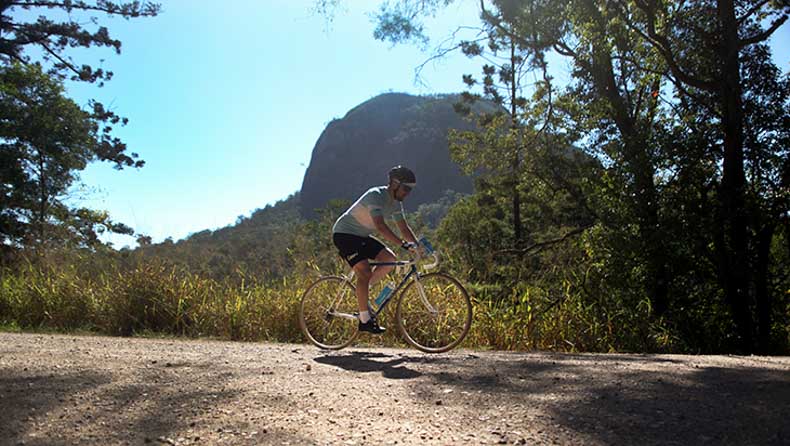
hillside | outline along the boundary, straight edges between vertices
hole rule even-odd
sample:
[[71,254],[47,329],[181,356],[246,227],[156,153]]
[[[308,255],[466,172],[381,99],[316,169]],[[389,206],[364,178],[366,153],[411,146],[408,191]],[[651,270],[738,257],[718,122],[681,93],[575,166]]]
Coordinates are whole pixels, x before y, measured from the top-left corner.
[[[316,143],[301,191],[272,205],[253,211],[249,218],[241,218],[233,225],[215,230],[203,230],[178,241],[167,240],[159,244],[143,246],[135,252],[138,257],[164,259],[187,266],[194,272],[220,278],[236,275],[240,267],[248,273],[276,277],[288,271],[292,265],[289,258],[298,240],[300,228],[318,217],[317,209],[326,209],[332,199],[347,204],[368,188],[386,182],[386,173],[392,165],[403,164],[415,169],[419,184],[405,204],[409,212],[419,211],[422,221],[434,227],[452,204],[463,194],[472,192],[473,184],[450,159],[447,140],[448,129],[467,128],[471,125],[460,118],[452,108],[457,96],[421,97],[395,93],[381,95],[363,103],[349,111],[344,118],[332,121],[323,132]],[[306,234],[316,231],[307,227]],[[317,235],[329,240],[328,234]]]
[[394,165],[402,164],[413,169],[418,176],[418,186],[405,204],[408,210],[416,210],[419,205],[438,201],[447,190],[466,193],[472,193],[473,185],[471,178],[464,176],[456,164],[450,160],[447,138],[449,129],[467,129],[472,126],[454,111],[453,104],[459,100],[457,96],[420,97],[397,93],[388,93],[372,98],[349,111],[343,118],[332,121],[323,132],[316,143],[302,184],[300,209],[303,216],[310,218],[315,217],[315,209],[323,208],[332,199],[354,200],[369,187],[386,183],[386,173]]
[[140,247],[134,252],[138,256],[153,259],[164,259],[189,267],[190,271],[220,279],[236,275],[241,267],[245,272],[263,277],[265,275],[277,276],[286,272],[290,265],[287,254],[294,237],[294,231],[303,221],[298,212],[299,194],[297,193],[272,205],[253,211],[249,218],[239,218],[236,224],[215,230],[205,230],[192,234],[183,240],[175,242],[169,239],[162,243]]

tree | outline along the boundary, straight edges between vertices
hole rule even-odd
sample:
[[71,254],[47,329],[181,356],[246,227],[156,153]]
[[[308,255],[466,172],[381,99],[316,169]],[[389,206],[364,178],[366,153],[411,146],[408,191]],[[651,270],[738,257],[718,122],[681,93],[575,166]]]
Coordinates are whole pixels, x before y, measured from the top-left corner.
[[[511,202],[513,237],[514,246],[519,247],[523,244],[524,238],[521,213],[521,192],[519,188],[519,179],[522,173],[524,153],[527,148],[524,140],[526,131],[524,119],[526,100],[523,96],[523,79],[527,71],[525,67],[526,60],[522,55],[524,49],[517,46],[516,42],[507,35],[494,28],[489,28],[486,33],[487,47],[491,54],[488,57],[484,56],[484,48],[476,41],[462,42],[461,47],[465,54],[472,57],[484,57],[490,62],[483,66],[483,96],[495,104],[507,108],[491,112],[483,112],[481,118],[478,122],[484,128],[489,137],[484,139],[492,144],[486,144],[476,138],[477,132],[464,132],[460,138],[455,138],[456,160],[468,160],[467,155],[479,154],[482,145],[487,145],[485,152],[497,152],[498,156],[489,156],[495,163],[479,162],[474,166],[467,166],[467,170],[478,171],[485,169],[490,179],[499,174],[504,179],[503,184],[508,190]],[[479,83],[472,75],[465,75],[463,79],[467,86],[472,87]],[[477,100],[479,96],[467,94],[463,96],[468,103]],[[507,113],[507,124],[501,120],[506,109]],[[472,110],[462,105],[460,109],[468,113]],[[504,58],[498,58],[501,52],[505,52]],[[480,159],[473,155],[471,159]],[[458,143],[459,139],[467,141]]]
[[63,202],[68,189],[88,163],[96,160],[114,162],[118,166],[135,165],[134,154],[130,157],[108,140],[107,129],[100,124],[106,119],[117,122],[118,117],[98,107],[91,112],[84,111],[73,101],[65,97],[63,85],[43,72],[38,64],[26,66],[17,63],[0,68],[0,160],[0,243],[5,247],[42,247],[71,242],[80,245],[95,246],[98,242],[97,232],[110,231],[131,235],[131,228],[111,221],[106,213],[79,208],[70,208]]
[[[715,244],[719,267],[719,279],[736,323],[743,351],[750,352],[755,348],[754,321],[749,303],[756,298],[759,313],[766,314],[770,299],[763,290],[764,277],[758,277],[765,268],[753,269],[760,262],[755,256],[754,247],[769,244],[775,224],[760,228],[762,210],[753,208],[749,195],[751,186],[762,182],[760,176],[751,178],[747,175],[748,159],[747,99],[744,94],[761,83],[765,70],[755,76],[744,70],[744,57],[754,50],[755,46],[767,40],[790,16],[790,7],[785,2],[713,0],[684,4],[655,0],[619,1],[620,15],[632,30],[660,54],[668,66],[670,79],[683,96],[712,109],[718,122],[722,139],[721,152],[722,174],[716,191],[718,220],[722,223],[715,228]],[[763,317],[759,329],[762,342],[768,341],[771,322]],[[780,99],[774,106],[785,107],[786,101]],[[778,221],[775,214],[767,217],[773,221]],[[694,44],[694,51],[687,51],[689,44]],[[764,22],[770,23],[767,28],[762,27]]]
[[[42,50],[44,62],[51,62],[50,74],[64,81],[68,76],[72,80],[92,83],[97,82],[101,83],[112,78],[113,73],[90,65],[77,63],[66,53],[69,48],[111,47],[119,55],[121,51],[121,41],[112,38],[107,28],[101,25],[94,31],[87,30],[84,22],[78,22],[75,13],[117,15],[127,19],[139,17],[156,16],[161,10],[160,5],[145,1],[121,2],[109,0],[54,0],[50,1],[30,0],[0,0],[0,61],[6,65],[13,63],[29,64],[32,58],[24,53],[27,47],[37,47]],[[29,22],[17,20],[12,14],[18,9],[42,12],[35,21]],[[58,11],[67,13],[62,21],[56,21],[44,15],[43,11],[52,15]],[[98,20],[92,16],[88,23],[97,24]]]
[[[128,124],[125,120],[96,101],[89,101],[87,113],[64,97],[62,82],[66,80],[102,84],[112,78],[113,72],[74,61],[68,53],[74,48],[110,47],[120,54],[121,42],[111,37],[106,27],[99,26],[97,18],[84,16],[98,13],[129,18],[158,15],[161,6],[150,2],[133,2],[66,0],[43,1],[33,0],[0,0],[0,63],[3,79],[0,145],[3,164],[1,170],[0,235],[3,248],[24,246],[34,242],[38,245],[61,237],[62,242],[76,237],[82,242],[96,242],[96,230],[109,230],[130,233],[131,229],[112,222],[105,212],[70,209],[63,204],[63,194],[76,178],[76,172],[85,168],[86,163],[94,160],[113,162],[116,168],[141,167],[145,163],[134,153],[126,154],[127,146],[112,134],[113,126]],[[38,47],[42,56],[36,62],[27,50]],[[34,10],[40,13],[35,20],[25,20]]]
[[[657,98],[649,94],[657,89],[660,76],[635,70],[631,61],[647,59],[646,52],[626,36],[624,26],[613,23],[605,8],[601,9],[595,2],[495,1],[490,8],[481,1],[481,17],[488,36],[487,48],[495,55],[500,50],[509,51],[509,60],[499,68],[486,64],[483,84],[485,95],[496,101],[504,102],[495,85],[494,73],[508,87],[506,96],[512,121],[508,154],[498,157],[497,140],[488,129],[476,137],[470,132],[466,135],[494,160],[509,159],[511,173],[505,178],[512,178],[514,173],[524,175],[523,158],[530,151],[535,152],[527,182],[536,176],[559,187],[569,187],[566,177],[541,175],[537,166],[563,159],[534,156],[540,146],[553,146],[554,151],[544,149],[544,153],[565,154],[575,138],[593,134],[596,129],[610,129],[600,132],[599,146],[608,147],[608,154],[594,148],[590,152],[617,161],[621,169],[613,171],[623,188],[620,193],[631,198],[620,202],[632,208],[639,227],[637,245],[634,249],[646,263],[649,272],[643,281],[658,316],[667,310],[667,261],[659,225],[655,183],[656,165],[650,131],[657,108]],[[551,48],[570,59],[576,64],[579,87],[567,103],[588,97],[586,104],[600,111],[585,119],[588,126],[574,135],[561,128],[563,122],[554,116],[556,95],[548,72],[547,53]],[[539,70],[541,78],[530,101],[522,96],[521,79],[525,70]],[[512,192],[516,245],[520,244],[520,193]],[[501,175],[503,169],[494,169],[466,152],[456,158],[474,163],[488,172]],[[475,41],[460,43],[459,48],[469,55],[483,55],[484,48]],[[576,108],[570,117],[571,121],[582,121],[583,113],[591,111]],[[585,207],[585,200],[576,192],[577,203]],[[467,85],[475,85],[475,80],[465,75]]]
[[[722,165],[722,172],[709,177],[717,203],[713,237],[713,260],[718,266],[718,280],[735,323],[742,351],[753,351],[756,319],[762,352],[769,350],[771,302],[766,286],[767,258],[774,228],[787,208],[785,200],[771,200],[781,188],[782,163],[774,161],[788,152],[779,142],[786,139],[786,122],[780,110],[786,110],[787,94],[778,79],[776,70],[756,61],[770,61],[767,49],[757,47],[787,20],[789,8],[762,1],[714,1],[687,3],[654,1],[568,2],[565,28],[568,38],[557,39],[553,45],[558,53],[571,57],[587,76],[598,97],[606,101],[609,116],[618,129],[623,158],[615,161],[633,178],[624,184],[631,195],[648,274],[645,282],[658,315],[669,306],[670,241],[684,234],[673,234],[671,221],[659,215],[675,215],[679,222],[688,217],[675,212],[670,202],[666,211],[661,209],[660,187],[672,186],[670,172],[689,173],[688,166],[674,166],[666,151],[674,145],[660,135],[666,132],[668,106],[663,113],[655,100],[648,100],[640,117],[640,104],[647,91],[659,98],[664,81],[675,87],[678,103],[697,106],[683,109],[671,119],[681,119],[679,126],[689,130],[688,123],[708,119],[718,123],[716,130],[721,139],[698,160],[707,165]],[[537,8],[514,8],[511,2],[493,2],[499,6],[499,20],[508,24],[541,22],[524,20],[527,11],[555,8],[550,2],[525,2]],[[531,36],[529,27],[523,27],[514,38]],[[768,106],[746,108],[750,99]],[[747,133],[757,143],[749,150]],[[553,9],[556,16],[562,17],[562,10]],[[768,120],[753,119],[763,114]],[[694,175],[683,175],[693,182]]]

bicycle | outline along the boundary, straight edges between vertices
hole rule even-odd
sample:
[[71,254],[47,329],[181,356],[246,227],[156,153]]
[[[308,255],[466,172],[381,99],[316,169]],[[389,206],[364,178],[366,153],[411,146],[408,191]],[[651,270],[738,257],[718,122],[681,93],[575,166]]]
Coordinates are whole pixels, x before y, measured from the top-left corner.
[[[397,275],[404,267],[408,271],[386,298],[375,307],[369,303],[369,310],[374,318],[378,316],[396,296],[397,297],[396,320],[401,335],[408,344],[426,353],[440,353],[448,351],[460,344],[468,333],[472,323],[472,304],[468,293],[459,281],[448,274],[440,272],[421,273],[416,266],[422,257],[418,255],[408,260],[389,262],[370,262],[371,266],[395,266]],[[352,270],[346,276],[333,275],[320,277],[307,288],[302,296],[299,317],[301,330],[309,341],[321,349],[339,350],[353,343],[358,335],[358,305],[353,282],[354,271]],[[435,268],[439,265],[439,255],[423,237],[421,242],[427,254],[434,258],[434,263],[422,266],[426,271]]]

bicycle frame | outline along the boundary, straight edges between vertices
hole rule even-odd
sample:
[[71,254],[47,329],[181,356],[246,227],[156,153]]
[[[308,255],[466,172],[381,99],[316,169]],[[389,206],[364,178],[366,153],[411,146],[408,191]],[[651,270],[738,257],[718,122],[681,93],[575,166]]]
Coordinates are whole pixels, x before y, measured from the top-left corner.
[[[383,266],[395,266],[397,271],[402,267],[409,266],[409,270],[394,289],[385,300],[377,309],[369,306],[372,311],[374,317],[378,316],[392,299],[395,296],[401,291],[410,279],[414,279],[416,285],[422,301],[428,311],[435,314],[438,311],[431,305],[426,297],[424,290],[419,280],[420,275],[415,265],[418,259],[414,259],[406,261],[384,262],[377,262],[373,261],[369,262],[370,267]],[[424,266],[427,270],[433,268],[438,264],[438,258],[434,255],[435,263]],[[350,281],[354,278],[354,271],[352,270],[345,278]]]
[[[395,297],[398,301],[394,314],[397,325],[405,341],[419,350],[429,353],[441,353],[452,349],[461,342],[469,331],[472,320],[472,304],[468,293],[456,279],[442,272],[426,271],[438,267],[440,255],[431,248],[429,243],[424,242],[428,256],[416,251],[415,257],[404,260],[381,262],[370,259],[366,261],[366,267],[370,265],[382,275],[379,267],[393,273],[386,280],[394,280],[386,288],[394,288],[377,306],[373,299],[368,301],[367,309],[373,317],[378,317]],[[299,319],[301,329],[307,338],[320,348],[336,350],[350,345],[358,335],[356,328],[359,315],[354,283],[355,273],[353,269],[341,275],[322,276],[306,289],[302,298]],[[434,262],[422,262],[427,258],[433,257]]]
[[[408,280],[415,276],[415,282],[419,283],[418,279],[419,277],[416,266],[412,263],[411,264],[409,270],[405,276],[401,280],[395,288],[376,310],[374,307],[374,317],[378,316],[397,293],[404,287]],[[370,262],[371,267],[378,266],[405,266],[403,265],[399,265],[400,262]]]
[[[377,262],[373,261],[369,262],[370,267],[381,266],[394,266],[398,272],[401,267],[410,266],[409,270],[399,283],[377,310],[369,304],[369,309],[375,318],[379,315],[391,300],[405,286],[409,279],[413,278],[416,284],[421,299],[427,310],[431,313],[436,314],[437,310],[432,306],[426,297],[425,292],[419,281],[419,273],[415,265],[420,257],[406,261],[384,262]],[[358,320],[357,314],[344,313],[333,310],[342,297],[343,290],[341,289],[338,293],[334,301],[326,315],[327,318],[336,317]],[[437,254],[433,253],[434,262],[423,267],[426,269],[432,269],[439,265],[439,258]],[[344,278],[351,282],[354,276],[353,268]]]

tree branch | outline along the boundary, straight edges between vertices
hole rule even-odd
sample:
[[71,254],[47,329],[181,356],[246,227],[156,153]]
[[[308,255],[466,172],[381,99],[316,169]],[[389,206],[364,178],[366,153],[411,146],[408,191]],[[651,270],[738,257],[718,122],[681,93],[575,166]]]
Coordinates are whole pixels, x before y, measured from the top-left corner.
[[118,14],[127,18],[134,17],[155,16],[159,11],[159,5],[148,2],[139,3],[137,2],[129,3],[118,6],[114,3],[104,3],[108,6],[90,5],[82,1],[75,2],[55,1],[18,1],[9,3],[9,7],[18,6],[28,8],[34,7],[47,8],[62,8],[68,10],[76,9],[76,10],[104,12],[111,15]]
[[565,43],[558,41],[553,44],[552,47],[557,53],[563,56],[570,57],[576,59],[578,58],[578,54]]
[[53,56],[61,62],[64,66],[78,75],[80,74],[80,71],[70,62],[66,60],[62,57],[55,51],[50,48],[45,42],[37,43],[44,48],[49,54]]
[[548,93],[547,107],[545,120],[543,125],[536,134],[536,138],[542,135],[549,126],[551,122],[553,115],[554,110],[553,101],[553,94],[552,96],[553,88],[548,73],[548,64],[544,61],[542,61],[542,65],[543,79],[547,86],[547,95]]
[[762,0],[762,1],[753,6],[748,12],[741,17],[737,19],[738,25],[742,25],[747,19],[753,15],[758,11],[764,6],[772,0]]
[[[459,27],[452,33],[451,37],[448,38],[437,47],[434,54],[415,68],[415,81],[424,85],[421,75],[422,71],[429,62],[440,59],[449,54],[460,49],[464,43],[462,42],[448,48],[443,48],[441,47],[449,42],[455,42],[456,36],[458,32],[465,29],[482,31],[477,28],[465,27]],[[481,42],[486,40],[486,37],[481,37],[476,39],[463,42]]]
[[533,251],[539,251],[549,246],[560,243],[571,237],[581,233],[593,226],[592,223],[583,227],[572,230],[563,236],[559,238],[533,244],[527,247],[520,249],[507,249],[494,252],[493,254],[510,254],[525,255]]
[[783,24],[787,21],[788,15],[785,14],[780,18],[774,21],[771,26],[766,30],[753,36],[743,39],[739,39],[739,49],[745,48],[747,46],[764,41],[769,37]]
[[620,15],[628,27],[652,44],[662,55],[674,75],[683,82],[694,87],[707,91],[715,91],[718,87],[716,83],[700,79],[692,76],[684,71],[679,65],[676,60],[669,41],[666,37],[657,33],[655,27],[655,11],[653,2],[649,5],[644,2],[637,2],[637,8],[641,9],[647,16],[647,33],[643,30],[636,26],[626,13],[628,7],[620,0],[616,1],[620,6]]
[[714,107],[710,107],[702,97],[687,90],[684,84],[670,73],[658,71],[640,64],[641,62],[627,56],[623,56],[622,59],[634,64],[638,69],[646,72],[666,77],[681,93],[693,99],[697,102],[702,105],[717,117],[721,117],[720,113]]

